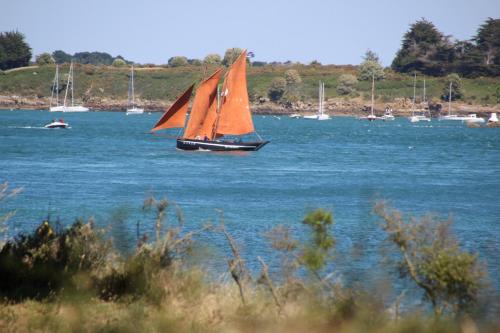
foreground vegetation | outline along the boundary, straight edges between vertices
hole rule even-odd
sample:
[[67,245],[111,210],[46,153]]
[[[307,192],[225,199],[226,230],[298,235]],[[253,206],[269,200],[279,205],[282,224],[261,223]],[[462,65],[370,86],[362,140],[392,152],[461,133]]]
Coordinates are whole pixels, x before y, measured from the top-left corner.
[[[208,224],[197,230],[186,232],[181,211],[169,201],[147,198],[142,208],[151,214],[156,233],[140,237],[134,251],[127,255],[119,253],[104,230],[99,230],[92,221],[77,221],[66,229],[47,219],[32,233],[19,235],[0,246],[0,294],[2,298],[0,309],[0,330],[8,332],[40,331],[45,332],[286,332],[455,332],[496,331],[498,322],[487,321],[479,309],[483,306],[480,291],[485,289],[484,274],[477,256],[460,248],[449,228],[451,221],[441,222],[432,217],[408,218],[384,203],[377,204],[374,209],[400,261],[396,264],[406,279],[423,292],[423,300],[429,303],[420,305],[403,294],[391,298],[384,288],[359,285],[349,288],[333,277],[336,239],[332,231],[334,221],[331,213],[320,209],[309,213],[302,222],[305,237],[297,238],[286,226],[278,226],[266,234],[280,264],[276,269],[270,269],[267,258],[257,257],[261,267],[259,275],[248,269],[239,246],[224,223],[223,215],[216,225]],[[227,241],[227,272],[222,279],[215,279],[195,259],[199,248],[198,234],[217,233]],[[0,202],[15,194],[3,185],[0,189]],[[166,223],[168,209],[177,209],[177,222]]]

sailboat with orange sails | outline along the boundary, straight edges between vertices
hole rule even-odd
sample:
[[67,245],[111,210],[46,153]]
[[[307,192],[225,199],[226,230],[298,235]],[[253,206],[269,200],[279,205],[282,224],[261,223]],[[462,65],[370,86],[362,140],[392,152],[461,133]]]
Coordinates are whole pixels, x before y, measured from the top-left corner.
[[[194,88],[194,83],[182,94],[177,99],[152,128],[150,132],[173,128],[183,128],[183,133],[177,139],[177,148],[183,150],[235,151],[257,151],[269,142],[261,139],[254,129],[249,102],[246,78],[246,51],[243,51],[230,67],[225,77],[221,91],[217,88],[222,75],[222,68],[217,69],[212,75],[202,81],[196,92],[187,123],[186,119],[190,98]],[[260,141],[248,142],[243,142],[240,137],[231,140],[230,137],[246,135],[254,132]]]

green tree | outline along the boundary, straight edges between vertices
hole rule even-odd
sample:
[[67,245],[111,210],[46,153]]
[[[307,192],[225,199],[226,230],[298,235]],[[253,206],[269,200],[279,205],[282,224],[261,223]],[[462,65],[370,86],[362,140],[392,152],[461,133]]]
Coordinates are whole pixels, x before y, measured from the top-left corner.
[[356,91],[356,85],[358,84],[358,80],[357,79],[354,75],[350,74],[342,74],[338,80],[337,91],[340,95],[348,95]]
[[69,54],[61,50],[57,50],[52,53],[52,56],[56,63],[59,64],[67,63],[71,62],[72,58],[73,57]]
[[221,56],[218,54],[209,54],[204,58],[203,62],[206,64],[211,65],[220,65],[222,62]]
[[171,57],[168,61],[168,65],[171,67],[179,67],[188,65],[188,60],[186,57],[182,56],[173,56],[175,57]]
[[21,67],[29,65],[29,62],[32,56],[31,49],[28,44],[24,41],[25,38],[23,34],[17,31],[13,31],[9,32],[4,32],[0,33],[0,69],[5,70],[13,68]]
[[485,273],[480,266],[477,255],[460,249],[459,245],[451,232],[451,221],[437,221],[431,216],[425,216],[419,219],[415,218],[406,218],[398,211],[387,206],[383,203],[377,203],[374,208],[375,213],[383,219],[383,228],[387,235],[390,242],[395,245],[402,258],[399,264],[399,269],[402,277],[410,279],[424,294],[424,299],[430,301],[436,315],[440,315],[446,312],[459,313],[470,310],[478,299],[478,294],[482,284]]
[[75,62],[83,64],[102,65],[112,65],[113,62],[115,58],[113,58],[110,54],[103,52],[77,52],[72,57]]
[[358,68],[358,80],[363,81],[371,80],[373,75],[376,80],[381,80],[385,78],[384,68],[380,63],[376,54],[370,50],[367,50],[364,57],[364,61],[360,65]]
[[302,222],[311,229],[311,238],[304,248],[301,257],[301,261],[309,271],[318,276],[319,271],[325,267],[327,260],[333,256],[332,252],[335,244],[335,240],[330,232],[333,225],[333,218],[332,213],[322,209],[318,209],[308,214]]
[[41,66],[50,64],[54,64],[55,62],[54,58],[52,57],[50,53],[43,53],[41,54],[36,56],[36,63]]
[[482,51],[484,64],[488,66],[493,65],[500,65],[500,19],[488,18],[486,22],[482,24],[478,30],[477,34],[474,39],[479,49]]
[[454,53],[453,46],[447,37],[442,34],[432,23],[424,19],[421,19],[411,25],[409,30],[404,34],[401,48],[397,53],[395,58],[392,63],[391,67],[398,72],[410,73],[416,71],[431,75],[443,75],[448,71],[453,60]]
[[243,51],[241,48],[230,48],[226,50],[224,57],[222,61],[222,64],[226,66],[230,66],[237,58]]
[[202,65],[202,61],[198,59],[188,59],[188,64],[195,66],[200,66]]
[[452,86],[451,91],[451,99],[452,101],[460,99],[463,97],[463,93],[462,82],[459,75],[455,73],[452,73],[446,77],[446,83],[444,87],[443,88],[442,100],[447,101],[449,100],[450,88],[450,82]]
[[270,100],[275,101],[275,102],[280,100],[283,96],[286,90],[287,83],[285,79],[281,77],[276,77],[278,78],[274,78],[268,90],[268,95],[270,99]]
[[125,60],[124,60],[120,58],[116,58],[114,61],[113,59],[112,66],[117,67],[122,67],[126,65],[126,64]]

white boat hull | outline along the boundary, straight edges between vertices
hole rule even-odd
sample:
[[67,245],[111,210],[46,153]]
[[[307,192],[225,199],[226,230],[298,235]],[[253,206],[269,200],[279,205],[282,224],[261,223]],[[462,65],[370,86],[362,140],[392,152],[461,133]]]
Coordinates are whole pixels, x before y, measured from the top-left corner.
[[49,110],[51,112],[88,112],[89,110],[89,108],[82,106],[58,106],[54,107],[50,107]]
[[54,122],[47,124],[43,127],[48,128],[67,128],[70,126],[67,123],[59,121],[54,121]]
[[132,109],[127,109],[126,114],[127,115],[133,115],[142,114],[144,113],[144,109],[138,108],[130,108]]
[[410,122],[414,123],[415,122],[425,121],[430,122],[431,120],[430,118],[423,116],[413,116],[409,118]]
[[317,115],[311,115],[302,117],[305,119],[318,120],[328,120],[332,118],[328,115],[324,114],[319,114]]

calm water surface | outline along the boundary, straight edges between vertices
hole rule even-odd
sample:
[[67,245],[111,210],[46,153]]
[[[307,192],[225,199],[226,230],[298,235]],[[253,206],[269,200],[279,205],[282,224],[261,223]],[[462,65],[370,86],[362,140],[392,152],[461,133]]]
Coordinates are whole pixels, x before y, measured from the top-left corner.
[[[151,217],[141,211],[142,201],[151,193],[175,202],[184,210],[187,230],[197,228],[208,220],[215,221],[219,218],[218,208],[223,210],[226,223],[252,266],[257,267],[256,256],[270,254],[264,233],[278,224],[286,224],[302,235],[303,227],[299,222],[308,210],[319,207],[334,210],[337,244],[337,270],[351,281],[370,274],[380,258],[380,244],[384,238],[379,227],[380,223],[371,213],[373,202],[381,198],[388,200],[397,208],[412,214],[435,213],[445,218],[451,215],[455,221],[454,228],[465,247],[479,251],[488,268],[495,290],[500,291],[500,192],[500,129],[469,129],[459,122],[410,123],[406,118],[388,122],[369,123],[350,118],[337,118],[323,122],[267,116],[253,117],[260,136],[273,141],[259,152],[240,154],[230,154],[176,151],[174,140],[146,134],[160,115],[126,116],[122,113],[103,112],[63,115],[72,128],[67,130],[46,130],[42,125],[61,115],[38,111],[0,111],[0,181],[9,181],[12,187],[24,187],[22,194],[2,205],[1,213],[16,207],[18,213],[10,222],[10,233],[33,229],[50,211],[52,218],[58,217],[65,225],[77,218],[94,216],[101,225],[118,222],[122,225],[113,232],[121,247],[133,246],[136,239],[137,220],[142,221],[138,230],[153,235]],[[215,249],[225,244],[219,235],[207,235]]]

